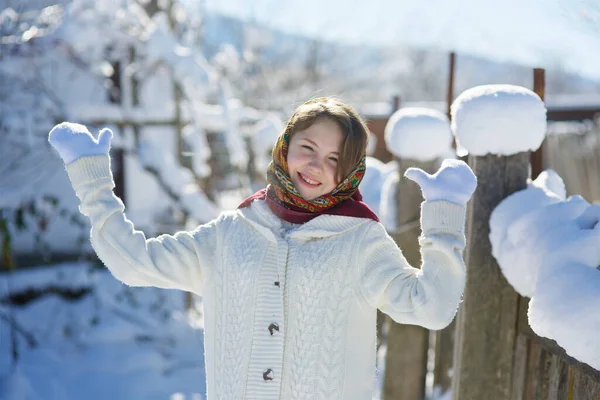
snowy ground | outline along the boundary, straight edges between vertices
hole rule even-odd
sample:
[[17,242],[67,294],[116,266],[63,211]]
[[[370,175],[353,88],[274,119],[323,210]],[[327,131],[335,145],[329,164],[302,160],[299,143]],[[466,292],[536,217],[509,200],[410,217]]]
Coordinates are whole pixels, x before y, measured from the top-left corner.
[[[130,288],[117,281],[106,270],[94,268],[92,263],[69,263],[0,276],[0,319],[0,399],[8,400],[135,399],[202,399],[205,392],[205,380],[203,350],[203,328],[192,322],[198,320],[197,316],[183,314],[184,296],[183,292],[146,288]],[[29,287],[32,299],[37,295],[35,291],[50,287],[62,288],[62,296],[56,291],[45,293],[21,306],[18,298],[9,296]],[[15,342],[19,360],[14,362],[12,354]],[[65,300],[67,288],[75,299]]]

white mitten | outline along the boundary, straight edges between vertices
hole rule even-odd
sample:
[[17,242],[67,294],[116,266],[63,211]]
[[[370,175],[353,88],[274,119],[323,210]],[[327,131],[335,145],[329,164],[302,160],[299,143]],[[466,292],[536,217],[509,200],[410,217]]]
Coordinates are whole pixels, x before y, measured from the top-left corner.
[[106,128],[101,131],[97,141],[84,125],[66,122],[57,125],[50,131],[48,139],[53,148],[57,151],[64,162],[67,165],[82,157],[96,155],[109,154],[111,140],[113,135],[112,131]]
[[468,165],[463,161],[452,159],[445,159],[440,168],[435,174],[431,175],[418,168],[408,168],[404,175],[409,179],[417,183],[421,188],[425,200],[430,201],[443,200],[462,205],[466,205],[476,188],[477,184],[477,179]]

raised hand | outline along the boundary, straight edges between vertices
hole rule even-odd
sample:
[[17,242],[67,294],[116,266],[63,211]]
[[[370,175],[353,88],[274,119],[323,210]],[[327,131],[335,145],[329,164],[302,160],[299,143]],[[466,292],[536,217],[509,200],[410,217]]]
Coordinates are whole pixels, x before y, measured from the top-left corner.
[[462,205],[466,205],[476,188],[477,184],[477,179],[468,165],[462,161],[453,159],[445,159],[440,168],[435,174],[431,175],[418,168],[410,168],[405,172],[404,176],[418,184],[421,188],[425,201],[445,200]]
[[68,122],[64,122],[57,125],[50,131],[48,140],[52,146],[59,154],[65,164],[69,164],[82,157],[96,155],[109,154],[111,140],[113,135],[112,131],[106,128],[101,131],[97,140],[93,137],[89,131],[84,125]]

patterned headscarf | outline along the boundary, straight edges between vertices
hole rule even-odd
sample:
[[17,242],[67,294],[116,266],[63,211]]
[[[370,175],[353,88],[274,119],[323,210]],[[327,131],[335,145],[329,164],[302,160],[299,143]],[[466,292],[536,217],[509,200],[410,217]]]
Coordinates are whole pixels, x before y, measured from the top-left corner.
[[272,200],[281,206],[287,209],[312,213],[320,213],[331,208],[352,197],[357,191],[360,183],[364,176],[366,168],[366,161],[364,155],[346,178],[341,182],[329,193],[312,200],[304,200],[292,183],[289,173],[287,160],[290,138],[289,132],[285,131],[279,137],[273,149],[273,158],[267,169],[266,178],[269,185],[267,189],[267,196]]

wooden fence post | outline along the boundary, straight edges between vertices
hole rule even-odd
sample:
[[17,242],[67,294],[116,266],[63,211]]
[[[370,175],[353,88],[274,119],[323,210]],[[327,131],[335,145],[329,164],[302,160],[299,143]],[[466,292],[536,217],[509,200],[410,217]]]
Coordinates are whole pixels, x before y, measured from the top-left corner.
[[489,219],[492,211],[506,196],[525,188],[529,172],[530,152],[524,152],[509,156],[500,156],[493,154],[482,156],[469,156],[469,163],[478,179],[478,185],[468,211],[467,266],[467,279],[463,302],[457,318],[457,323],[452,388],[452,398],[463,400],[478,400],[482,399],[509,400],[511,395],[513,358],[517,335],[518,303],[518,295],[506,280],[491,253],[491,245],[489,239]]
[[[531,91],[521,87],[506,85],[472,87],[455,100],[452,111],[454,133],[466,149],[470,151],[468,161],[478,180],[478,186],[469,205],[467,214],[466,283],[462,303],[458,314],[453,367],[452,400],[514,400],[512,396],[516,370],[523,370],[522,359],[516,356],[516,351],[524,346],[517,340],[520,300],[518,294],[506,280],[492,254],[489,223],[492,212],[500,202],[510,195],[527,187],[530,163],[530,149],[539,148],[546,133],[546,110],[539,98]],[[473,122],[489,120],[489,128]],[[474,126],[480,126],[479,131],[474,131]],[[501,123],[497,122],[499,114],[502,118]],[[524,106],[527,114],[523,113]]]
[[[384,400],[423,400],[425,395],[425,380],[427,372],[427,354],[429,346],[429,330],[419,326],[398,324],[388,317],[387,353],[383,395]],[[418,240],[420,233],[419,221],[420,217],[420,205],[423,200],[419,185],[403,177],[406,170],[411,167],[418,167],[429,173],[435,172],[437,161],[420,161],[408,159],[396,158],[398,165],[398,173],[400,178],[396,188],[396,215],[398,230],[393,236],[408,262],[413,266],[419,267],[421,258]]]
[[[541,99],[543,102],[545,99],[545,70],[540,68],[534,68],[533,73],[533,90]],[[544,142],[536,151],[531,154],[531,178],[534,179],[542,172],[543,168],[543,162]]]
[[451,117],[450,112],[450,108],[452,103],[454,99],[454,90],[455,70],[456,56],[455,52],[451,52],[449,56],[449,69],[448,76],[447,99],[447,116],[449,120]]

